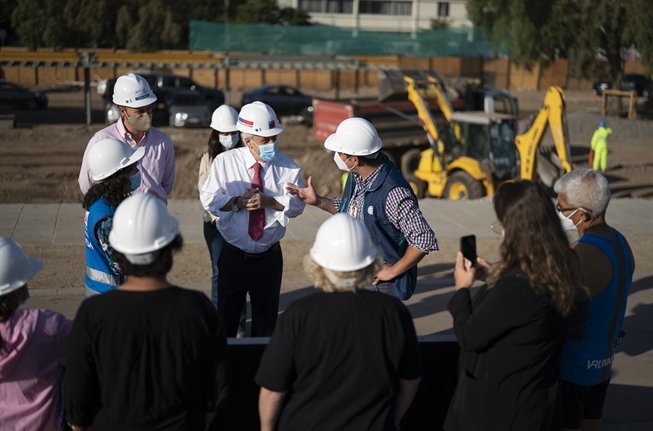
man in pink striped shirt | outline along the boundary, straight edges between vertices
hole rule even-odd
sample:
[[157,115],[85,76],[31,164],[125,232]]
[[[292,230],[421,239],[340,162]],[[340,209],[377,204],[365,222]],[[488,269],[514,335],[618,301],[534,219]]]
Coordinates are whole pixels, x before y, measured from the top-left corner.
[[113,101],[119,108],[120,118],[116,123],[112,124],[97,132],[90,140],[84,154],[78,180],[82,193],[86,194],[92,183],[87,159],[90,148],[97,142],[107,138],[111,138],[126,142],[133,148],[140,147],[145,147],[145,156],[141,160],[138,167],[141,174],[141,184],[137,191],[152,193],[165,202],[172,190],[175,178],[175,159],[174,148],[169,136],[160,130],[151,127],[152,115],[152,108],[157,99],[146,80],[137,74],[129,73],[118,78],[114,86]]

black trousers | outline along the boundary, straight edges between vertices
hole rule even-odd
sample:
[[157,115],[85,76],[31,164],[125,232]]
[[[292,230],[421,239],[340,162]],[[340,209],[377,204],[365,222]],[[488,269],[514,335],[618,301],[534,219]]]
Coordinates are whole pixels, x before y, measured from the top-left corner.
[[246,253],[226,242],[218,261],[218,313],[225,326],[227,337],[236,337],[240,315],[246,300],[246,295],[249,291],[252,314],[252,327],[251,336],[256,337],[264,337],[271,336],[277,320],[280,290],[283,270],[283,257],[279,242],[262,254],[252,254]]

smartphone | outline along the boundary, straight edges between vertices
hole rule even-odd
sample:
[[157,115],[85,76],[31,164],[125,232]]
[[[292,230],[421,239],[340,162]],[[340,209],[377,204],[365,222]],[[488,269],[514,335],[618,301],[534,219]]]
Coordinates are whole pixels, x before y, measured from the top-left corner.
[[477,261],[476,240],[475,235],[468,235],[460,237],[460,250],[465,258],[472,262],[472,266],[476,266]]

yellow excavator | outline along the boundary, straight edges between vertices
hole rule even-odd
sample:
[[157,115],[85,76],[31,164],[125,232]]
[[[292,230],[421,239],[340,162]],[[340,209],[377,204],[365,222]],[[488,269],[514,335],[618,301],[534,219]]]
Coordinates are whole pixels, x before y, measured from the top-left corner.
[[[564,115],[564,97],[561,88],[553,87],[548,89],[543,105],[525,133],[516,136],[517,124],[515,115],[492,112],[480,112],[476,111],[454,112],[446,98],[437,77],[432,75],[422,79],[411,76],[404,76],[408,97],[416,107],[419,118],[426,132],[431,146],[427,150],[412,149],[402,157],[401,169],[419,199],[426,195],[454,200],[479,198],[493,195],[498,185],[503,182],[515,179],[538,179],[550,186],[562,173],[571,171],[569,141],[566,134]],[[429,108],[429,101],[434,97],[445,121],[436,121]],[[551,129],[556,151],[543,145],[543,135],[547,126]]]

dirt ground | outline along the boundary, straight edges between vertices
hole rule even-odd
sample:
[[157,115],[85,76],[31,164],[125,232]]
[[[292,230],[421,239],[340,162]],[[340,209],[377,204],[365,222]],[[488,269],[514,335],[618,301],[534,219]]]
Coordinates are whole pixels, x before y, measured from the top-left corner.
[[[83,152],[89,139],[94,132],[102,128],[102,101],[97,95],[93,96],[93,126],[84,126],[83,93],[71,93],[49,93],[50,105],[47,110],[31,112],[22,111],[16,112],[16,128],[7,127],[8,123],[0,123],[0,199],[0,203],[82,202],[76,181]],[[607,118],[614,132],[610,139],[608,175],[615,197],[653,197],[653,149],[653,121],[631,121],[619,118]],[[319,193],[329,195],[337,192],[339,173],[323,145],[312,138],[310,129],[302,125],[286,123],[286,129],[281,138],[281,150],[301,164],[305,176],[313,175]],[[176,183],[171,198],[193,199],[197,197],[196,182],[199,159],[206,146],[208,131],[204,129],[180,129],[161,127],[170,135],[175,146],[177,165]],[[567,116],[573,161],[581,165],[585,162],[590,139],[598,120],[598,99],[586,93],[567,93]],[[543,99],[543,92],[521,92],[517,94],[521,111],[526,115],[535,111]],[[521,131],[527,126],[525,118],[520,124]]]
[[[50,93],[50,108],[44,111],[15,113],[18,128],[0,127],[0,203],[82,203],[77,181],[81,158],[87,143],[92,134],[103,127],[101,99],[93,96],[93,126],[85,127],[82,109],[84,96],[80,93]],[[633,121],[617,118],[607,118],[614,132],[610,140],[609,168],[607,173],[615,197],[653,197],[653,121]],[[323,195],[336,195],[339,184],[339,172],[321,143],[311,138],[311,129],[299,124],[286,124],[286,129],[281,138],[281,150],[296,160],[301,166],[305,176],[313,176],[318,192]],[[204,129],[178,129],[163,127],[174,143],[177,163],[177,174],[172,199],[197,199],[197,174],[199,159],[206,146],[208,131]],[[82,288],[78,274],[83,272],[83,247],[67,247],[64,253],[61,247],[28,246],[29,250],[47,261],[61,263],[57,265],[47,265],[44,276],[35,281],[33,288],[51,288],[53,281],[59,289]],[[567,94],[567,118],[574,162],[581,165],[585,162],[590,138],[598,120],[598,99],[586,93]],[[188,244],[173,271],[175,281],[188,286],[206,286],[210,277],[208,258],[204,244]],[[286,257],[284,288],[295,289],[307,284],[301,266],[301,259],[311,244],[298,243],[284,250]],[[534,112],[543,99],[543,93],[523,92],[517,94],[520,107],[525,114]],[[432,265],[450,261],[451,256],[438,253],[427,258],[422,264]],[[192,265],[205,260],[207,265]],[[487,252],[496,248],[491,243]]]

